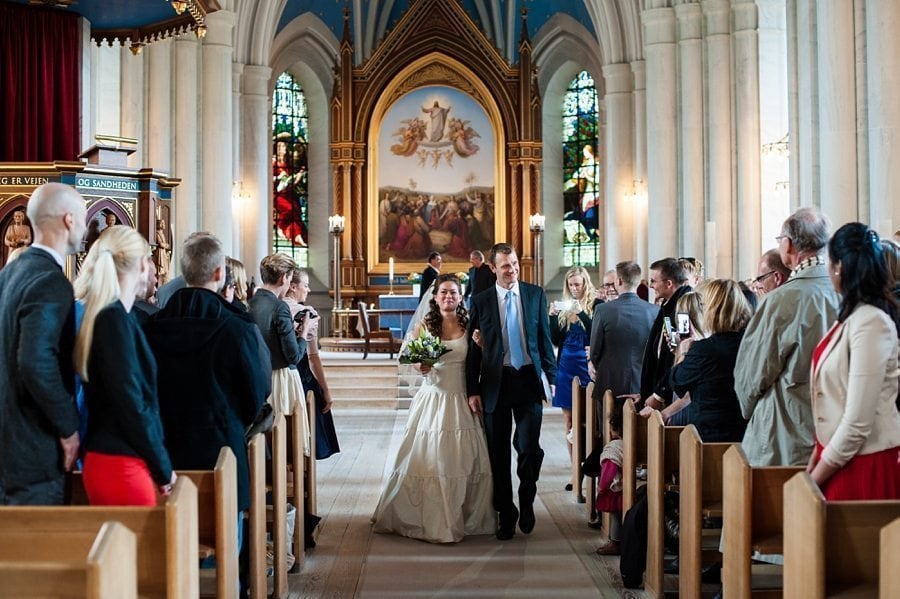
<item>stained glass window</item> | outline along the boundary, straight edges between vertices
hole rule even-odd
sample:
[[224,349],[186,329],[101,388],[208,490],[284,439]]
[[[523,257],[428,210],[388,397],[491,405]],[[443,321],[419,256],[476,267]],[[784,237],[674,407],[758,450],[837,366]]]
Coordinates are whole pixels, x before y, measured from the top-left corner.
[[565,266],[580,265],[596,266],[599,261],[599,244],[600,240],[599,221],[604,187],[600,138],[599,102],[594,80],[588,72],[582,70],[571,83],[564,98],[563,111],[563,181],[564,221],[563,262]]
[[290,255],[302,267],[308,266],[308,113],[305,95],[296,79],[286,72],[278,77],[273,97],[273,119],[272,123],[273,147],[273,219],[272,224],[273,250]]

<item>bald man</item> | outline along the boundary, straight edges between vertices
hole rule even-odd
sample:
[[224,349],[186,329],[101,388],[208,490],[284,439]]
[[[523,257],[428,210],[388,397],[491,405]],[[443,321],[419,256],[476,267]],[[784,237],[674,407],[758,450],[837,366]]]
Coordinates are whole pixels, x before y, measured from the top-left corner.
[[72,394],[73,383],[72,352],[74,341],[73,288],[63,273],[64,257],[79,249],[86,227],[85,201],[71,186],[51,182],[36,189],[28,203],[27,214],[34,228],[34,242],[23,255],[0,271],[0,382],[0,469],[0,505],[61,505],[64,498],[64,472],[73,466],[79,446],[79,420]]

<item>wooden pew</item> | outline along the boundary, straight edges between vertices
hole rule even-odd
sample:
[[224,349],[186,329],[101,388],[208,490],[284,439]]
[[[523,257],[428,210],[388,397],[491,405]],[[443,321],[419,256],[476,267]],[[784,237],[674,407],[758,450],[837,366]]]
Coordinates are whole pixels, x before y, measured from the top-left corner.
[[[609,423],[609,414],[613,411],[615,399],[610,390],[606,390],[602,398],[601,409],[593,414],[591,419],[596,422],[596,427],[601,431],[601,435],[593,437],[593,444],[590,449],[589,453],[596,449],[602,449],[603,445],[607,443],[611,440],[611,427]],[[600,479],[592,479],[591,483],[592,487],[588,498],[589,508],[589,520],[594,521],[598,515],[596,508],[597,490],[597,484]],[[602,515],[602,528],[608,536],[611,531],[611,517],[609,513],[604,512]],[[589,392],[593,392],[593,382],[589,387]]]
[[679,509],[679,596],[698,599],[701,595],[701,574],[705,555],[709,555],[715,561],[721,561],[719,530],[712,531],[704,537],[703,518],[723,518],[723,465],[724,453],[736,443],[703,443],[697,430],[693,425],[688,425],[680,434],[679,485],[680,504]]
[[623,407],[623,444],[624,448],[623,467],[623,516],[633,504],[637,485],[636,468],[646,466],[648,441],[647,437],[648,425],[647,420],[639,416],[632,401],[626,400]]
[[266,445],[263,433],[258,433],[252,437],[248,445],[248,450],[250,481],[249,538],[244,542],[249,542],[249,553],[250,570],[249,574],[250,594],[251,599],[263,599],[267,597],[266,554],[266,492],[265,469]]
[[648,518],[647,563],[644,590],[652,597],[664,597],[664,494],[667,489],[677,490],[677,477],[679,473],[679,437],[684,427],[665,427],[660,411],[654,410],[648,420],[647,447],[647,459],[648,467],[647,482]]
[[214,471],[178,471],[179,477],[189,478],[197,486],[198,500],[198,523],[200,559],[216,556],[216,598],[236,598],[239,592],[237,531],[238,521],[237,496],[237,474],[236,459],[230,447],[221,447]]
[[135,535],[122,523],[109,521],[103,524],[94,536],[87,530],[60,531],[49,533],[26,530],[5,533],[0,548],[0,599],[24,599],[44,597],[75,597],[89,599],[104,599],[110,597],[137,599],[137,553]]
[[880,599],[889,599],[900,587],[900,570],[897,566],[897,557],[900,553],[900,517],[888,525],[882,528],[880,535],[880,556],[879,595]]
[[[900,500],[888,501],[827,501],[806,471],[792,477],[784,486],[784,596],[798,599],[830,597],[876,597],[879,589],[880,541],[881,529],[900,516]],[[893,564],[892,569],[898,568],[898,554],[888,555]],[[895,587],[889,590],[895,598],[900,590]]]
[[[316,492],[317,484],[316,453],[317,434],[316,431],[316,418],[315,414],[316,406],[315,396],[312,392],[308,392],[306,396],[307,406],[307,413],[309,420],[310,448],[310,455],[305,457],[305,482],[306,508],[309,514],[317,514],[317,496]],[[302,513],[297,515],[302,516]]]
[[[585,399],[584,450],[585,457],[591,454],[602,442],[600,438],[598,404],[593,398],[594,382],[589,382],[584,392]],[[586,515],[588,521],[592,521],[596,515],[596,480],[588,476],[586,496]],[[582,474],[582,484],[583,486],[585,477]],[[579,468],[583,458],[578,464]]]
[[582,503],[586,502],[583,490],[583,477],[581,471],[581,464],[586,456],[586,410],[588,401],[584,390],[581,386],[579,378],[575,376],[572,381],[571,395],[572,399],[572,442],[571,449],[572,491],[577,502]]
[[[287,596],[288,591],[287,572],[287,535],[286,528],[287,506],[286,486],[287,478],[287,467],[286,444],[287,428],[285,419],[283,415],[276,416],[271,432],[272,444],[269,467],[271,475],[271,490],[272,506],[267,511],[267,521],[271,521],[271,527],[273,543],[274,565],[273,597],[279,599]],[[302,517],[301,513],[296,517]]]
[[[296,511],[295,526],[293,540],[295,563],[290,572],[299,572],[302,568],[304,557],[304,550],[305,524],[304,513],[306,497],[305,483],[306,477],[306,458],[303,453],[303,437],[304,431],[301,420],[296,415],[302,413],[299,408],[299,400],[295,400],[291,415],[286,415],[289,443],[289,449],[287,453],[288,469],[286,484],[286,498]],[[306,396],[311,396],[313,392],[309,391]],[[310,451],[314,450],[313,444]],[[310,429],[311,434],[314,429]]]
[[766,596],[763,591],[770,590],[769,596],[781,597],[780,584],[775,580],[759,578],[752,580],[751,557],[754,552],[765,554],[781,554],[783,541],[783,485],[792,476],[802,471],[803,467],[751,467],[741,447],[736,446],[727,450],[724,457],[723,508],[723,562],[722,577],[724,596],[745,599],[751,596]]
[[199,593],[197,488],[189,478],[184,477],[177,480],[172,492],[162,505],[154,507],[81,506],[43,507],[0,507],[0,537],[5,545],[12,535],[28,533],[36,539],[61,533],[70,534],[84,531],[93,536],[105,522],[111,520],[120,522],[136,535],[138,591],[141,597],[165,597],[169,599],[195,598]]

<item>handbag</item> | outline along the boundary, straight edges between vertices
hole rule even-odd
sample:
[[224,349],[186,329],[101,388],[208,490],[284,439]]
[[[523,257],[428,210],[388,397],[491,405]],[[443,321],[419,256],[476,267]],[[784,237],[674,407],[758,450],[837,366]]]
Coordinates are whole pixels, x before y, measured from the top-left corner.
[[246,429],[244,434],[245,442],[248,444],[255,434],[268,432],[273,428],[275,416],[273,408],[269,403],[265,403],[261,407],[253,421]]

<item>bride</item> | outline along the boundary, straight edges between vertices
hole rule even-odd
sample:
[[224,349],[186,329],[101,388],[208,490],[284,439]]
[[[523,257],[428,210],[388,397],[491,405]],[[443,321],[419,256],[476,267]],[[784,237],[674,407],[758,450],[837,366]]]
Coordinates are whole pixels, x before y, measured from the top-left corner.
[[388,532],[436,543],[458,542],[467,535],[494,534],[496,530],[496,513],[492,506],[492,477],[482,422],[468,407],[465,382],[466,336],[467,313],[461,302],[460,284],[455,275],[442,275],[437,278],[435,296],[427,302],[431,309],[413,332],[417,336],[423,325],[450,349],[433,368],[423,365],[416,366],[426,377],[411,406],[405,433],[390,476],[383,490],[373,518],[375,532]]

